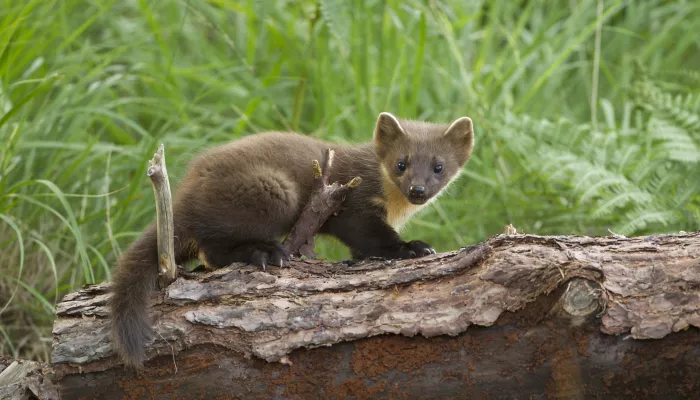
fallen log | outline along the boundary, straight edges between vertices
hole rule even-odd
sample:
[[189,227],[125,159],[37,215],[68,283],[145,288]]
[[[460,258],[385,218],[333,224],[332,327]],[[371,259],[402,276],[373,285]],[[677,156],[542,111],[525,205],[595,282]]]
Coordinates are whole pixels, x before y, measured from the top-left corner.
[[220,270],[179,276],[169,287],[156,293],[152,300],[156,336],[148,348],[145,369],[138,374],[123,368],[111,349],[107,314],[108,284],[92,285],[66,296],[57,308],[52,357],[53,374],[64,398],[213,398],[217,396],[247,398],[373,398],[384,397],[571,398],[644,396],[648,398],[693,398],[700,388],[700,232],[639,237],[610,237],[497,235],[478,245],[412,260],[369,260],[353,264],[298,260],[265,270],[237,264]]

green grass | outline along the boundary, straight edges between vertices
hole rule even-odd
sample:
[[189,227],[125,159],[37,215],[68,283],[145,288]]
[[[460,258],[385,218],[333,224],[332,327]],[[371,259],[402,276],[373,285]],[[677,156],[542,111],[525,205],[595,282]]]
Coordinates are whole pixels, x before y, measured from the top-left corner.
[[[188,161],[199,149],[263,130],[295,130],[336,141],[357,142],[369,140],[378,112],[387,111],[409,118],[448,122],[466,114],[476,122],[476,150],[459,183],[405,229],[405,236],[429,241],[442,251],[481,241],[512,223],[521,231],[544,234],[608,234],[608,230],[629,235],[700,229],[700,71],[700,3],[691,1],[605,1],[599,10],[597,1],[443,1],[394,0],[357,2],[337,1],[208,0],[154,1],[0,0],[0,353],[48,361],[55,303],[66,293],[108,278],[117,256],[155,216],[152,190],[145,174],[146,165],[159,143],[165,143],[169,173],[175,190]],[[345,248],[326,238],[318,243],[321,254],[334,260],[348,256]]]

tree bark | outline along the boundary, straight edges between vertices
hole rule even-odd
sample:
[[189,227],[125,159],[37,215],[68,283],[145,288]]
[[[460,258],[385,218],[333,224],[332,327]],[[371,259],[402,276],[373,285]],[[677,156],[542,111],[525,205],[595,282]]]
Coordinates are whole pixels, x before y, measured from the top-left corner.
[[147,352],[148,361],[141,377],[123,369],[112,352],[107,321],[107,284],[92,285],[65,297],[57,308],[52,359],[54,373],[65,399],[79,396],[104,398],[178,396],[204,399],[226,394],[247,398],[316,398],[439,397],[572,398],[643,395],[647,398],[689,398],[700,391],[700,232],[628,238],[617,236],[608,237],[497,235],[475,246],[412,260],[366,261],[350,266],[313,260],[291,261],[287,268],[257,268],[239,265],[193,276],[181,276],[152,298],[156,335]]

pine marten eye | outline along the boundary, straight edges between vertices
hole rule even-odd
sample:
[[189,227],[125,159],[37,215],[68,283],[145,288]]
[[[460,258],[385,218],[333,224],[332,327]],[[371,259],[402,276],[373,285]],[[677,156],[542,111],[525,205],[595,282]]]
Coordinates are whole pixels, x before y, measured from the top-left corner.
[[437,174],[442,172],[443,168],[442,164],[438,164],[434,166],[434,172]]
[[398,161],[397,165],[396,166],[398,171],[403,172],[405,171],[406,167],[406,165],[404,161]]

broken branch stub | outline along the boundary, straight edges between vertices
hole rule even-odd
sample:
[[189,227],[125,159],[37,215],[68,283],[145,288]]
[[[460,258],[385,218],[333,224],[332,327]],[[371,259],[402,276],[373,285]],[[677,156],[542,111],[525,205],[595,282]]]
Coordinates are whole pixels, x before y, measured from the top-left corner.
[[322,168],[317,160],[312,160],[312,166],[314,173],[314,178],[312,191],[308,201],[301,213],[300,216],[283,243],[290,256],[297,257],[302,256],[313,258],[317,256],[314,250],[314,235],[332,214],[338,212],[346,196],[362,182],[359,176],[342,185],[336,182],[330,184],[330,173],[335,152],[329,148],[325,154],[325,168]]
[[151,181],[155,197],[157,216],[157,240],[159,264],[159,279],[162,287],[166,286],[177,278],[177,270],[175,261],[174,242],[174,226],[171,191],[167,171],[164,152],[164,145],[161,144],[151,160],[147,171],[147,175]]
[[37,399],[56,400],[60,399],[58,386],[50,380],[51,375],[49,366],[35,361],[16,359],[16,360],[4,358],[0,355],[0,399],[12,400]]

